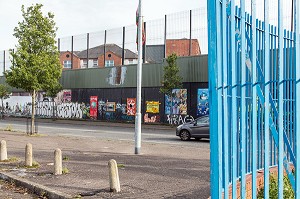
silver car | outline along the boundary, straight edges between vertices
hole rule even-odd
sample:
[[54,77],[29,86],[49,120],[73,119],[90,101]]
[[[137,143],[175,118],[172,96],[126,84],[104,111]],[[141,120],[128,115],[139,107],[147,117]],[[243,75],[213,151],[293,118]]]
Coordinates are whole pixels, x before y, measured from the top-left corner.
[[206,116],[202,116],[191,122],[180,125],[176,128],[176,136],[178,136],[184,141],[188,140],[191,138],[196,138],[194,139],[199,140],[202,138],[208,138],[210,137],[209,132],[209,117],[208,115]]

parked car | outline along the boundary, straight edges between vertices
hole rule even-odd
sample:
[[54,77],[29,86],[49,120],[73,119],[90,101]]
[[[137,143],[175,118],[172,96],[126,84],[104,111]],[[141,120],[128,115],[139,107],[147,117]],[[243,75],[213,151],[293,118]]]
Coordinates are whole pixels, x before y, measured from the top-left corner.
[[199,140],[202,138],[208,138],[210,137],[209,132],[209,116],[207,115],[208,116],[203,116],[198,118],[191,122],[185,123],[181,125],[179,125],[176,129],[176,136],[178,136],[182,139],[180,140],[186,141],[190,139],[191,138],[196,138],[194,139]]

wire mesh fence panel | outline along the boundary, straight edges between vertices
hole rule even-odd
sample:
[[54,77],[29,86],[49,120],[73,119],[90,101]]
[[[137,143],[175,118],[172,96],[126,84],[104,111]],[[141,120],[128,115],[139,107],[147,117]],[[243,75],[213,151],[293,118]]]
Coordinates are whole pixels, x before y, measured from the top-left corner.
[[92,64],[89,60],[88,51],[87,52],[88,44],[88,38],[87,34],[80,34],[82,35],[77,35],[73,36],[73,55],[72,64],[74,69],[85,68],[87,68],[92,67],[93,62]]
[[58,47],[60,50],[60,61],[64,69],[71,69],[73,67],[72,64],[72,37],[64,37],[59,40],[59,47]]
[[[190,35],[190,12],[188,11],[185,11],[181,12],[168,15],[167,14],[166,42],[166,56],[168,56],[174,53],[178,56],[189,56],[190,54],[189,49],[190,51],[190,39],[189,41]],[[199,55],[199,50],[198,53]]]
[[[125,29],[125,37],[124,46],[125,50],[124,65],[133,64],[137,64],[137,42],[136,44],[137,38],[137,27],[136,25],[132,25],[130,26],[126,26]],[[146,36],[146,46],[147,44],[147,34]],[[146,26],[146,31],[147,29],[147,24]],[[127,52],[129,53],[126,53]]]
[[89,36],[89,59],[92,59],[92,65],[88,67],[104,67],[104,55],[103,57],[104,51],[104,45],[105,35],[105,31],[100,31],[102,32],[98,32],[90,33]]
[[117,28],[115,29],[107,30],[106,38],[105,51],[105,61],[104,65],[105,67],[114,66],[118,66],[122,65],[122,54],[123,34],[123,29],[121,28]]
[[199,44],[201,54],[207,54],[208,52],[208,40],[207,21],[207,10],[204,8],[200,8],[202,9],[196,9],[192,10],[192,33],[191,31],[192,37],[190,38],[195,39],[197,39]]
[[9,50],[5,50],[5,70],[10,70],[10,69],[12,65],[12,57]]

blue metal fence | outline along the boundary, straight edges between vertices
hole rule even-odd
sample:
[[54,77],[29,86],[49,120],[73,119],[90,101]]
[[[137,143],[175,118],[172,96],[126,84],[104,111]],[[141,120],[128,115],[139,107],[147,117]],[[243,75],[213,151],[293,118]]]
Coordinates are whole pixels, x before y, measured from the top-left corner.
[[[211,166],[211,194],[212,198],[230,198],[238,198],[257,197],[257,173],[260,169],[264,174],[264,198],[269,198],[269,191],[270,167],[275,168],[278,181],[278,197],[283,199],[283,176],[287,175],[294,190],[295,198],[300,198],[300,168],[300,147],[296,147],[300,140],[300,63],[299,22],[300,0],[295,0],[295,18],[294,22],[295,32],[291,32],[283,29],[282,18],[282,0],[277,0],[271,3],[278,3],[278,26],[269,25],[269,0],[264,0],[264,21],[257,20],[256,1],[251,1],[251,13],[247,14],[245,10],[245,1],[241,0],[237,8],[234,1],[208,0],[208,27],[209,43],[208,47],[209,57],[209,78],[210,96]],[[249,181],[246,175],[252,175],[251,180]],[[251,185],[250,190],[248,180]]]

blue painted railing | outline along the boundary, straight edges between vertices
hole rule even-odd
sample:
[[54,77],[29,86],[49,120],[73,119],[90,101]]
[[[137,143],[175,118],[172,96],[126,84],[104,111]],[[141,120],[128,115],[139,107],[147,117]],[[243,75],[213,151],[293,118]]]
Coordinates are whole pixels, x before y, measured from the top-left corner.
[[[209,69],[210,104],[211,164],[211,194],[212,198],[229,198],[245,198],[250,195],[253,199],[257,197],[257,170],[264,170],[264,198],[269,198],[269,191],[270,167],[277,168],[278,186],[278,197],[283,199],[283,176],[287,175],[294,190],[295,198],[300,199],[300,171],[300,147],[296,147],[300,141],[300,79],[300,31],[299,24],[300,0],[295,0],[295,18],[294,22],[295,32],[291,32],[283,29],[282,21],[282,0],[271,2],[265,0],[264,8],[269,8],[269,3],[278,3],[278,27],[269,24],[269,14],[268,9],[264,9],[264,21],[259,21],[256,16],[256,1],[252,0],[251,14],[245,13],[245,1],[241,0],[239,8],[235,6],[235,0],[228,1],[208,0]],[[251,174],[251,189],[246,181],[249,174]]]

